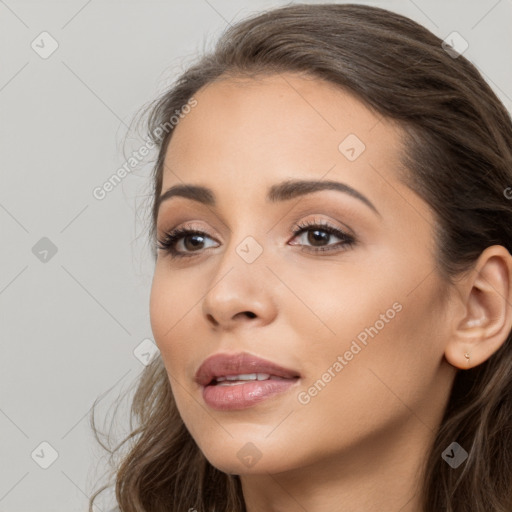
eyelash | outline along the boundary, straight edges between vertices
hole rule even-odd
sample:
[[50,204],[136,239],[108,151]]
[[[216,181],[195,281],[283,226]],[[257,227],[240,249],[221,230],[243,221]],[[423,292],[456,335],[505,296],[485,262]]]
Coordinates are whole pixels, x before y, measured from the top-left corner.
[[[292,231],[295,238],[304,232],[317,230],[322,231],[340,238],[342,241],[332,246],[311,248],[307,249],[307,252],[317,253],[333,251],[337,250],[341,247],[350,248],[356,243],[356,239],[352,236],[334,227],[325,222],[312,222],[296,223]],[[201,253],[199,251],[191,253],[184,253],[176,250],[175,245],[182,237],[196,235],[210,237],[207,232],[181,227],[164,234],[164,237],[158,241],[157,245],[158,249],[165,251],[170,257],[175,258],[193,257]]]

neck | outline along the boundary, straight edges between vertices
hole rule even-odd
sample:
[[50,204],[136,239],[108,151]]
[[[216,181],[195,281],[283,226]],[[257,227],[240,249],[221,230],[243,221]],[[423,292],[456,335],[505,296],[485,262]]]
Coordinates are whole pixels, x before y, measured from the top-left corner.
[[412,414],[408,421],[399,428],[387,433],[380,432],[374,439],[365,439],[344,451],[325,455],[309,465],[283,472],[241,475],[242,486],[247,512],[288,512],[292,510],[314,512],[338,511],[343,512],[381,512],[385,510],[394,510],[402,512],[423,512],[420,502],[423,479],[424,464],[435,433]]

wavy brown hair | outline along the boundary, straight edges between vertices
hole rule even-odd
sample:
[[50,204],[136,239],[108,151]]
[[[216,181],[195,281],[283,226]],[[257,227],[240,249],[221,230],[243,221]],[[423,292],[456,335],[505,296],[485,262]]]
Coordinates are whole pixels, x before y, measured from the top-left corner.
[[[512,252],[512,203],[503,193],[512,183],[512,121],[508,112],[473,64],[461,55],[456,58],[442,47],[442,40],[414,21],[388,10],[364,5],[328,4],[295,4],[254,15],[227,29],[212,51],[202,56],[145,110],[148,132],[157,149],[152,187],[149,239],[155,240],[158,198],[161,193],[164,157],[173,130],[162,137],[154,134],[202,88],[220,79],[290,72],[311,76],[334,84],[354,95],[380,117],[396,121],[404,130],[401,158],[405,171],[399,178],[430,205],[437,221],[435,234],[437,271],[452,285],[460,274],[470,269],[485,248],[498,243]],[[424,512],[512,512],[512,343],[509,335],[505,343],[487,361],[471,369],[457,372],[447,407],[425,463],[423,502]],[[206,460],[181,420],[161,357],[157,357],[142,371],[130,409],[130,434],[114,447],[103,445],[96,432],[93,407],[91,422],[97,440],[109,452],[111,462],[118,456],[109,477],[114,479],[117,502],[122,512],[222,511],[237,512],[246,511],[239,476],[222,473]],[[469,452],[466,462],[454,470],[442,458],[441,453],[455,440]],[[105,485],[90,498],[89,512],[97,495],[111,485]]]

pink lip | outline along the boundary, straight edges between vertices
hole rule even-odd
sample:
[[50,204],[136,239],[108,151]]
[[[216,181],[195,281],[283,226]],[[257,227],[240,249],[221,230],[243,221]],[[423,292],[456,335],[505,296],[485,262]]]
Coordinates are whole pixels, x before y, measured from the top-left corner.
[[[195,377],[196,382],[202,386],[203,398],[210,407],[219,410],[229,410],[244,409],[284,391],[296,384],[300,376],[298,372],[246,353],[237,354],[216,354],[206,359],[197,370]],[[220,386],[215,383],[216,377],[224,377],[232,375],[249,374],[255,373],[269,374],[273,378],[259,381],[247,381],[246,383],[227,386]]]

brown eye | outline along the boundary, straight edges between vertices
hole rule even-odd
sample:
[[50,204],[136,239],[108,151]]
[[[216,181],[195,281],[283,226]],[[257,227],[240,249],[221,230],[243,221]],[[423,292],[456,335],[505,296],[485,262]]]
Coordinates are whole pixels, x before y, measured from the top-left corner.
[[[356,242],[354,237],[345,233],[337,228],[326,223],[296,224],[294,231],[294,238],[307,234],[305,238],[302,238],[303,242],[299,244],[291,244],[294,245],[303,245],[306,251],[314,252],[331,251],[353,246]],[[328,244],[332,237],[338,238],[341,241],[335,244]],[[316,247],[318,249],[312,249]]]
[[173,257],[183,257],[194,256],[194,253],[200,253],[207,239],[211,239],[211,237],[206,233],[196,230],[184,228],[178,228],[165,234],[161,240],[158,240],[158,248]]

